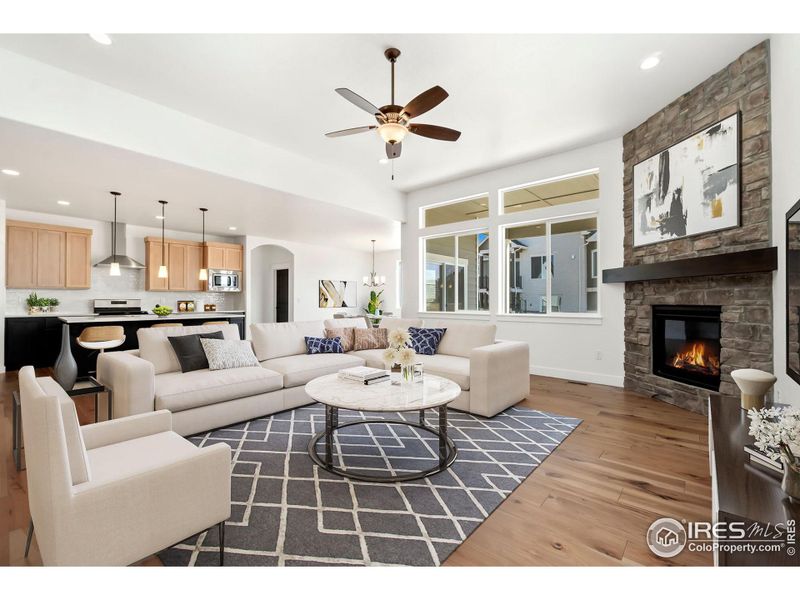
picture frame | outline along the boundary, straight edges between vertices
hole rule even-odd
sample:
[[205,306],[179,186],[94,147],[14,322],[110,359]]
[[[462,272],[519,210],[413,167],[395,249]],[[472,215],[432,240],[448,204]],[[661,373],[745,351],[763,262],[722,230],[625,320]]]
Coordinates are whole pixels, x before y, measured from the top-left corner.
[[319,280],[319,308],[354,308],[357,304],[357,282],[353,281],[339,280]]

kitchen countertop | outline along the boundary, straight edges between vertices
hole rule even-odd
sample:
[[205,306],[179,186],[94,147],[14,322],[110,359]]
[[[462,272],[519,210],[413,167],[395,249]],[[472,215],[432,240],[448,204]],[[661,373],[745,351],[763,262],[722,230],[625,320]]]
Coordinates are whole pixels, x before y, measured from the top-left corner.
[[91,317],[96,315],[92,313],[72,312],[47,312],[45,313],[36,313],[30,314],[26,313],[12,314],[6,314],[5,318],[23,318],[60,317]]
[[165,317],[160,317],[154,314],[124,315],[102,315],[60,316],[61,321],[68,324],[79,323],[125,322],[147,321],[192,320],[198,319],[213,320],[214,316],[227,317],[245,317],[245,311],[209,311],[210,312],[173,313]]

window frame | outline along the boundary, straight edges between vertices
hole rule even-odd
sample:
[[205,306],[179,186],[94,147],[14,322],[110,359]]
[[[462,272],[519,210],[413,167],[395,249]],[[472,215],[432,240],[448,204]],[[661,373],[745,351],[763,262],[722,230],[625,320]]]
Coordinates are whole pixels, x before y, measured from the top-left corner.
[[[420,249],[419,254],[420,262],[418,276],[420,285],[419,304],[419,313],[450,316],[467,315],[476,315],[490,317],[490,305],[485,309],[459,309],[461,276],[459,268],[463,260],[466,264],[466,260],[458,257],[458,239],[463,236],[486,234],[489,240],[488,262],[491,266],[491,243],[492,235],[489,226],[484,226],[476,228],[462,229],[454,231],[426,235],[419,238]],[[453,302],[454,310],[431,310],[427,308],[427,300],[426,296],[427,286],[427,256],[426,245],[428,240],[454,237],[453,257],[441,257],[446,259],[451,258],[454,269],[454,283],[455,297]],[[478,250],[476,257],[477,284],[475,300],[476,306],[480,306],[480,274],[481,254]],[[489,275],[487,294],[491,295],[491,276]],[[447,306],[446,299],[443,299],[443,305]]]
[[547,184],[569,179],[573,179],[593,174],[600,174],[599,168],[593,168],[562,175],[540,179],[528,182],[505,187],[498,189],[497,203],[497,214],[500,216],[510,217],[544,210],[561,208],[567,209],[575,204],[586,202],[596,202],[599,198],[599,188],[598,191],[598,198],[582,200],[563,204],[545,207],[533,208],[518,211],[506,212],[505,205],[505,195],[508,193],[535,186]]
[[[599,219],[599,209],[562,215],[537,218],[532,218],[504,223],[498,226],[498,237],[503,255],[503,259],[500,263],[499,289],[500,297],[498,318],[527,319],[533,320],[542,319],[577,319],[598,320],[602,319],[601,304],[601,295],[598,288],[592,288],[597,294],[597,311],[574,312],[559,311],[552,311],[552,301],[546,301],[547,311],[543,313],[519,313],[510,311],[511,292],[510,294],[509,265],[507,246],[507,230],[528,225],[545,224],[545,257],[553,257],[551,241],[551,228],[553,224],[568,222],[589,218]],[[552,262],[544,262],[543,269],[547,273],[544,299],[552,300]],[[590,291],[587,286],[587,293]]]
[[[420,230],[430,230],[433,228],[462,227],[466,224],[472,227],[477,222],[481,222],[487,219],[491,216],[491,210],[492,194],[488,192],[481,192],[453,199],[423,205],[418,208],[418,221]],[[480,199],[485,197],[487,200],[487,216],[476,219],[472,219],[434,225],[427,225],[425,217],[426,211],[457,203]]]

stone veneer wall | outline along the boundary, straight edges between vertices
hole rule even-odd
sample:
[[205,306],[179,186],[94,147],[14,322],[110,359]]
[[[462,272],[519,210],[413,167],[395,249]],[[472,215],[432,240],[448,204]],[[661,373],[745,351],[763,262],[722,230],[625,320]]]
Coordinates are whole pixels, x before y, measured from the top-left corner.
[[[769,47],[767,40],[746,52],[729,65],[674,101],[623,137],[624,185],[624,262],[626,266],[659,262],[759,248],[770,247],[771,190]],[[772,274],[755,274],[741,276],[689,278],[627,283],[625,297],[625,387],[704,414],[708,391],[652,375],[650,346],[651,306],[658,304],[702,304],[722,306],[722,372],[720,393],[731,396],[739,394],[730,376],[731,369],[748,367],[772,370]],[[741,179],[741,227],[633,248],[633,166],[690,135],[736,112],[741,113]]]

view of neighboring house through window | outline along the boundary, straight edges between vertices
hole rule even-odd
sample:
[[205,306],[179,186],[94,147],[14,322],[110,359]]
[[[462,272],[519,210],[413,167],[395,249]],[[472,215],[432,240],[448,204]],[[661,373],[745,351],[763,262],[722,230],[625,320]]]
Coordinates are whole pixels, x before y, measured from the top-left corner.
[[597,270],[596,263],[597,231],[596,216],[564,219],[507,227],[505,231],[505,245],[508,256],[507,289],[507,312],[520,314],[575,313],[593,312],[597,310]]
[[447,312],[488,310],[489,294],[489,238],[487,233],[479,232],[424,239],[424,259],[425,281],[424,310]]

